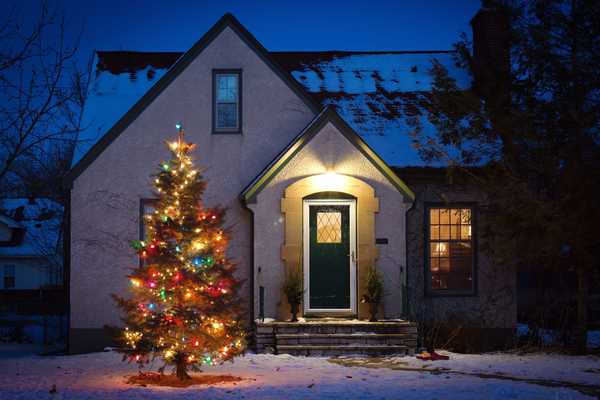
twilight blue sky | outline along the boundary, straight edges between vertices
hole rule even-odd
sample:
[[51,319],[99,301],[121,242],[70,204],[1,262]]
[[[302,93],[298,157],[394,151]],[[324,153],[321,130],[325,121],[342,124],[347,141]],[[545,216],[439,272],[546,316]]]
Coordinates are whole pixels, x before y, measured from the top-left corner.
[[[449,50],[462,31],[470,33],[469,21],[479,7],[479,0],[362,0],[331,1],[243,0],[195,0],[49,0],[65,11],[69,25],[74,31],[84,29],[80,46],[82,59],[89,57],[94,49],[111,50],[186,50],[197,40],[226,12],[232,12],[268,50]],[[0,12],[4,13],[11,5],[17,7],[26,22],[38,13],[39,0],[4,0],[0,6]]]

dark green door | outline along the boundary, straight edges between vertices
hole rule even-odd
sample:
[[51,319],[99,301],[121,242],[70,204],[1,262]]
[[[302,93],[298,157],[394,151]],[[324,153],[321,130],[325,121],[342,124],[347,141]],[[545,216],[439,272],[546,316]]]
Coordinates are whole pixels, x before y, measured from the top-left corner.
[[309,205],[309,309],[351,309],[350,288],[350,205]]

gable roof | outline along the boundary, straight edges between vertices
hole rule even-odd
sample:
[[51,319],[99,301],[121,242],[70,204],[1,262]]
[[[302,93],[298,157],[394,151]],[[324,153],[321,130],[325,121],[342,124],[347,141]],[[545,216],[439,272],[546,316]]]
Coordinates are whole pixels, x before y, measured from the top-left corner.
[[255,202],[257,196],[268,184],[285,166],[310,140],[316,136],[327,123],[331,122],[338,130],[347,139],[388,179],[391,184],[407,198],[411,200],[415,200],[415,195],[408,187],[393,171],[341,117],[337,113],[332,107],[326,107],[322,112],[318,114],[258,176],[242,191],[241,196],[242,200],[247,203]]
[[[227,27],[231,28],[246,44],[251,49],[300,97],[313,112],[317,113],[322,108],[311,96],[307,94],[303,87],[276,63],[266,50],[242,24],[231,13],[227,13],[186,52],[184,52],[162,77],[91,147],[91,148],[72,168],[67,175],[66,181],[70,183],[85,170],[102,151],[125,130],[162,91],[185,70],[188,65],[223,31]],[[174,54],[169,55],[175,59]]]
[[[415,118],[425,103],[426,97],[431,90],[433,78],[429,72],[434,59],[443,65],[457,81],[460,87],[469,87],[470,79],[466,71],[456,66],[455,51],[434,51],[373,51],[279,52],[271,54],[324,106],[332,106],[339,114],[389,165],[414,166],[428,165],[419,156],[413,145],[413,139],[410,134],[414,128],[407,123],[411,118]],[[426,118],[422,117],[424,133],[429,134],[435,133],[435,129]]]
[[[447,67],[462,86],[466,87],[469,83],[464,71],[454,66],[454,51],[349,51],[289,52],[269,52],[270,57],[319,104],[333,107],[340,115],[389,165],[404,166],[426,166],[412,146],[412,139],[408,133],[412,128],[406,123],[421,105],[421,100],[431,88],[431,76],[427,73],[434,58]],[[73,158],[73,165],[77,164],[94,144],[156,83],[184,53],[178,52],[97,51],[95,57],[95,75],[90,85],[84,111],[82,125],[84,129],[79,136]],[[426,129],[435,129],[426,121],[422,121]]]

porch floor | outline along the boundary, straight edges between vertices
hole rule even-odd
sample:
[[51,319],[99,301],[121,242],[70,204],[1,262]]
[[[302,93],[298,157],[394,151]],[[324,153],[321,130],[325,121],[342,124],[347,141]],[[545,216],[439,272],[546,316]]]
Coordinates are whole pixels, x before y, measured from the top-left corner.
[[413,322],[399,319],[370,322],[366,320],[354,320],[335,318],[306,318],[297,322],[283,321],[255,321],[256,347],[257,352],[289,353],[294,355],[335,356],[350,354],[379,355],[402,354],[414,354],[417,344],[417,325]]

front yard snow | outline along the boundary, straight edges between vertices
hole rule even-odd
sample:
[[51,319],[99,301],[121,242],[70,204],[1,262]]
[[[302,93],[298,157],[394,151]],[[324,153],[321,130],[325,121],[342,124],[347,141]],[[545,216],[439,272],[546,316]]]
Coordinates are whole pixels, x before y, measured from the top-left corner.
[[[138,371],[133,364],[122,363],[119,355],[111,352],[73,356],[55,357],[25,357],[0,359],[0,400],[23,399],[182,399],[305,399],[309,398],[330,399],[452,399],[542,399],[567,400],[600,398],[600,357],[576,357],[540,354],[532,355],[499,354],[467,355],[444,353],[450,356],[450,361],[423,362],[412,357],[377,358],[373,359],[351,358],[334,359],[297,357],[282,355],[249,354],[224,365],[207,369],[208,374],[229,374],[241,377],[243,381],[185,388],[145,387],[126,384],[126,376],[134,374]],[[50,393],[54,384],[57,390]]]

